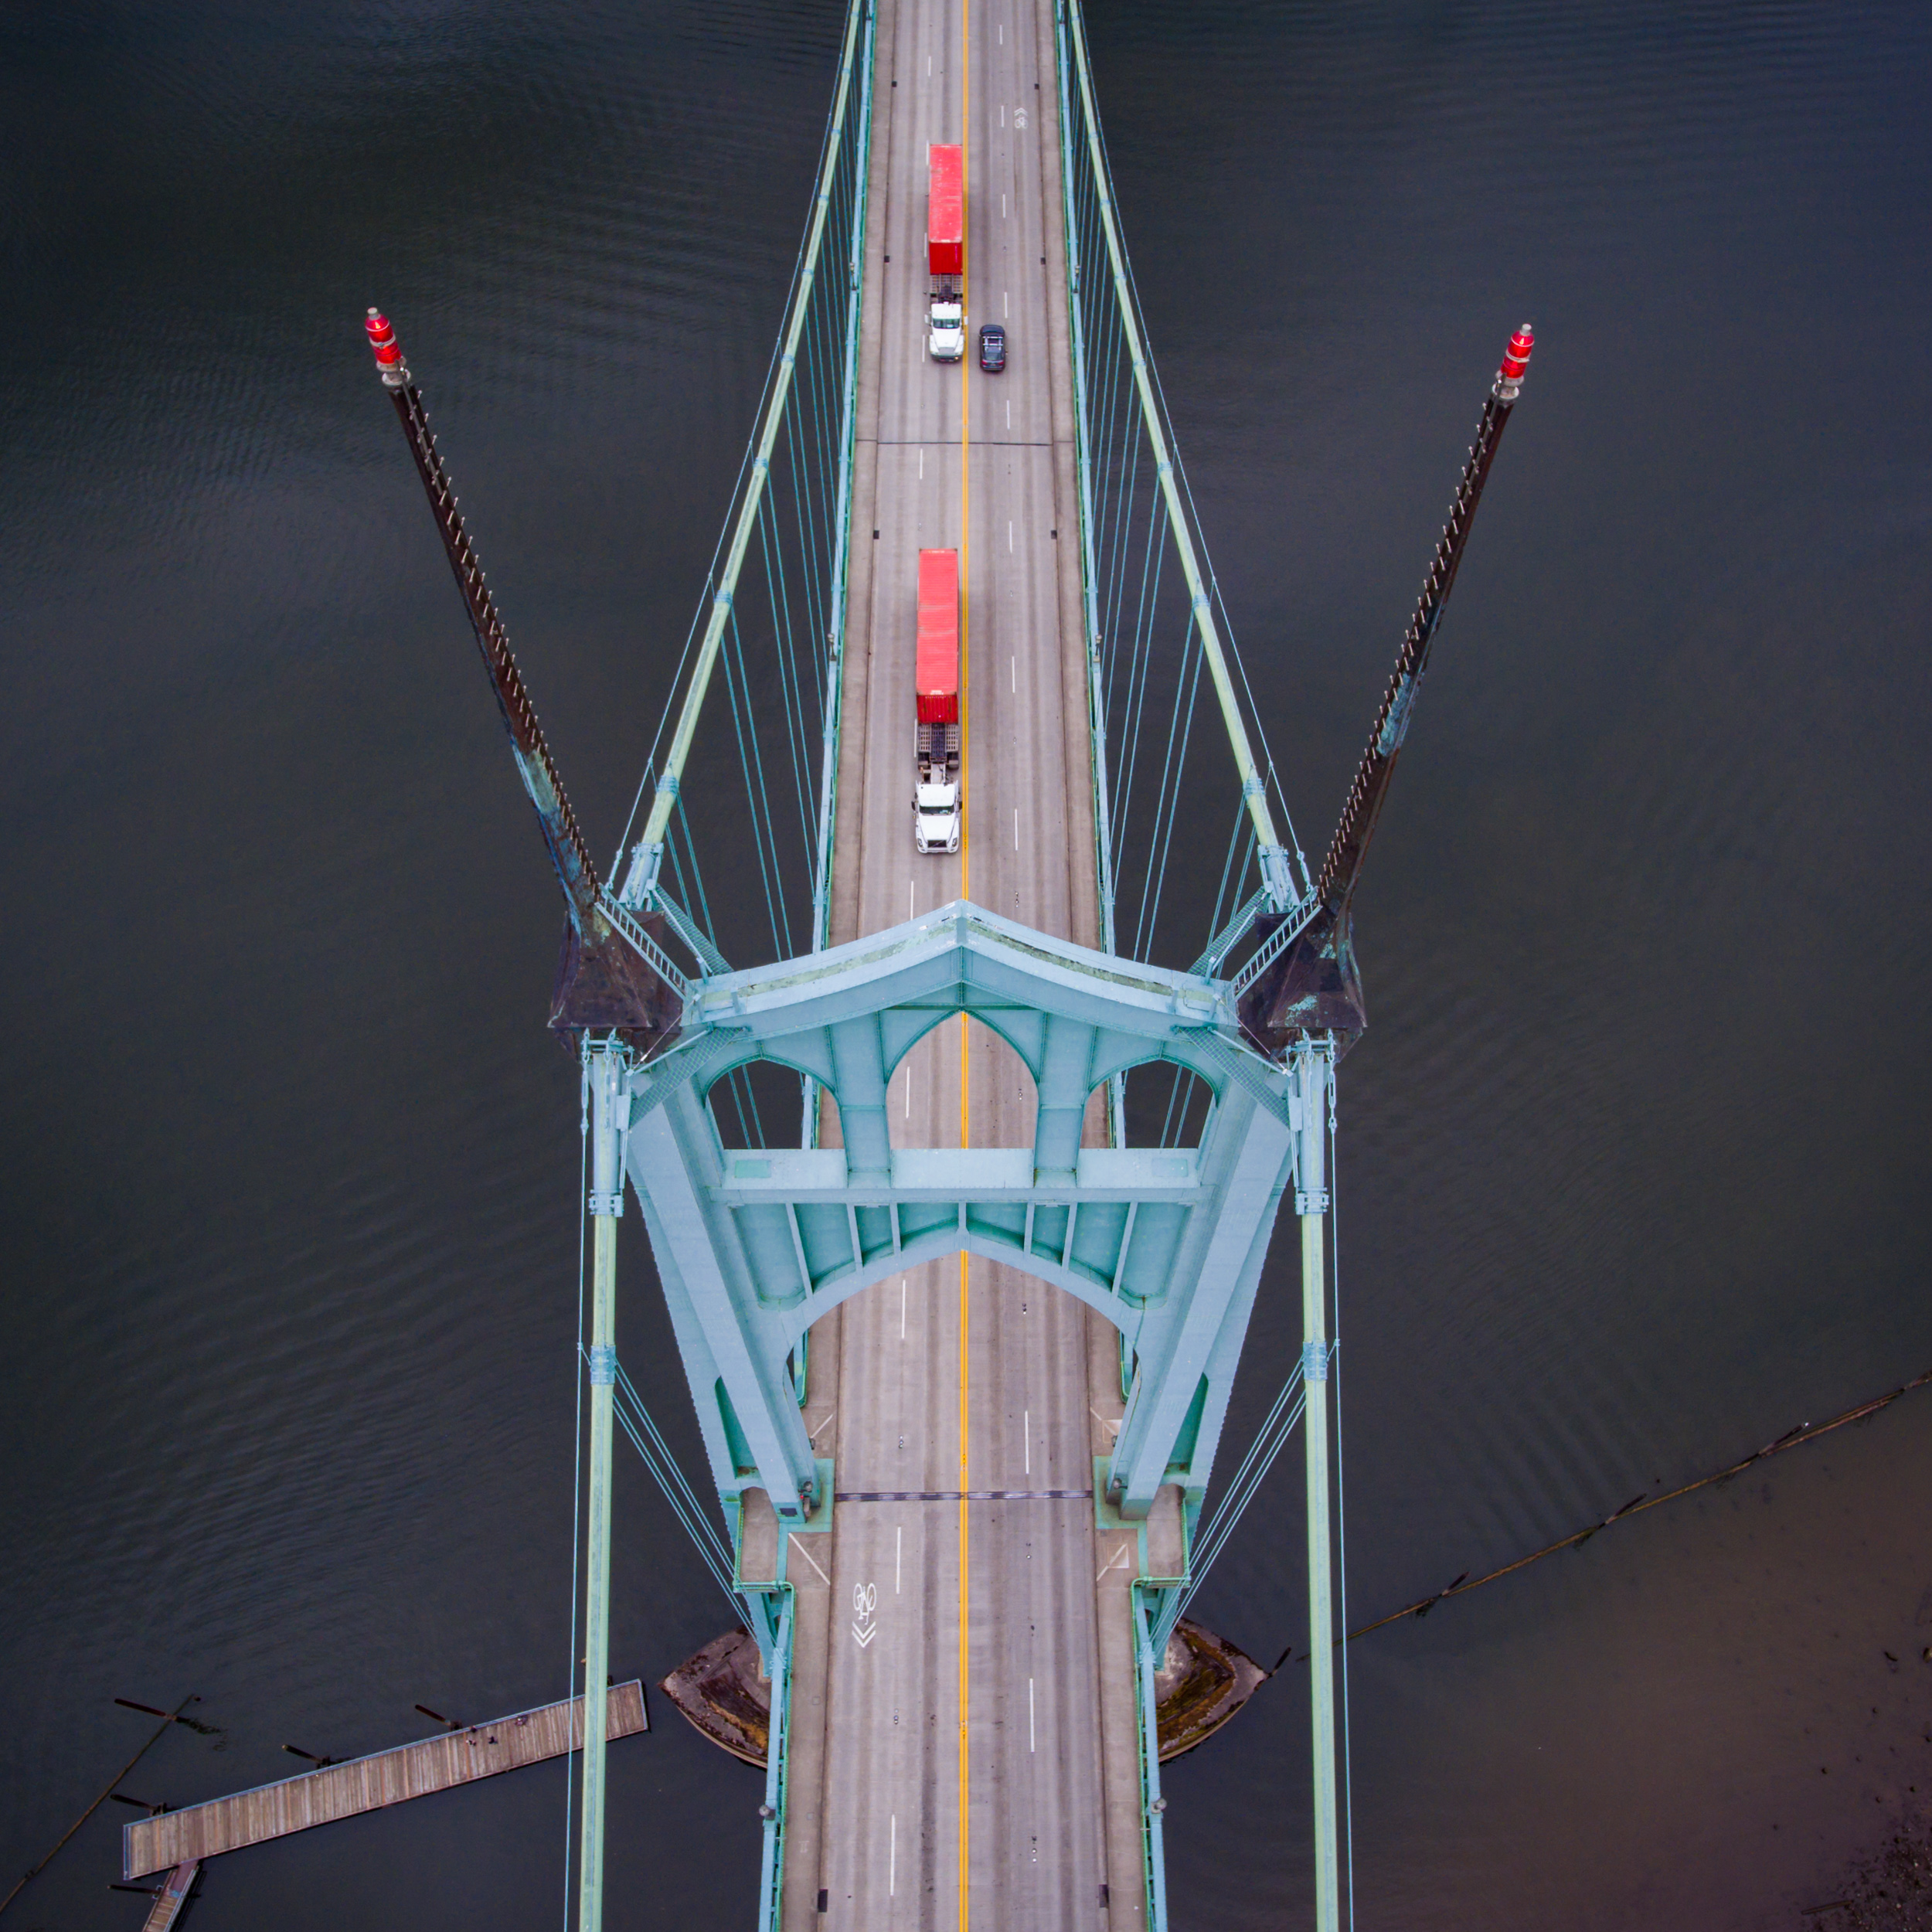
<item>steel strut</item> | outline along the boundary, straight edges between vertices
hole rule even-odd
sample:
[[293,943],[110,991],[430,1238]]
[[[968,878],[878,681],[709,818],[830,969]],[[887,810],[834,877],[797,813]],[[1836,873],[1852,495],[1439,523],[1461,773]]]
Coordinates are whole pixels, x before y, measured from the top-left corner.
[[[1437,626],[1454,581],[1497,447],[1518,396],[1533,346],[1533,332],[1527,322],[1513,332],[1489,393],[1451,509],[1339,820],[1315,885],[1311,905],[1286,917],[1304,921],[1304,928],[1241,997],[1239,1008],[1244,1031],[1267,1052],[1278,1055],[1294,1040],[1333,1032],[1339,1052],[1366,1026],[1352,937],[1352,903],[1371,837],[1383,808]],[[1264,944],[1284,916],[1264,915],[1254,928]]]
[[[566,902],[569,922],[553,1005],[551,1026],[577,1039],[587,1031],[614,1029],[646,1050],[675,1030],[682,1002],[665,980],[621,934],[600,903],[603,887],[539,721],[429,426],[425,407],[388,319],[372,307],[364,325],[382,382],[395,406],[464,604],[527,794],[532,801]],[[637,919],[653,944],[662,941],[662,920]]]
[[1488,396],[1445,525],[1335,832],[1318,877],[1315,895],[1321,904],[1337,911],[1353,890],[1389,786],[1438,623],[1454,583],[1495,454],[1518,396],[1533,345],[1533,332],[1527,322],[1514,333]]
[[424,487],[519,764],[575,923],[581,930],[600,889],[595,865],[577,824],[503,627],[427,422],[422,396],[401,354],[392,325],[378,310],[371,308],[365,325],[382,381],[389,394]]

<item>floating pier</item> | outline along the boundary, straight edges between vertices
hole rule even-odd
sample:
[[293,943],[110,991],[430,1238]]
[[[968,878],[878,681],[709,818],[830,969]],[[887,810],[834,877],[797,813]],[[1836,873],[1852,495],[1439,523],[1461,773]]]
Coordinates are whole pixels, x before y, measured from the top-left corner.
[[[201,1859],[392,1805],[578,1750],[583,1739],[583,1699],[574,1697],[129,1824],[124,1829],[124,1876],[128,1881],[175,1868],[154,1909],[158,1913],[182,1873]],[[608,1690],[607,1736],[613,1740],[648,1730],[641,1682],[632,1680]],[[172,1924],[172,1913],[166,1917],[150,1917],[149,1927]]]

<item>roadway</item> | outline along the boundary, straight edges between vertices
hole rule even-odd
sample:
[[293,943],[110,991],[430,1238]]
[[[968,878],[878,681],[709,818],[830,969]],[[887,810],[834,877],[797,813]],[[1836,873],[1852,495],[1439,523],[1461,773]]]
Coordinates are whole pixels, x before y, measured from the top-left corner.
[[[791,1537],[786,1573],[799,1592],[784,1922],[789,1927],[987,1927],[1005,1932],[1141,1923],[1140,1852],[1121,1535],[1096,1531],[1091,1468],[1121,1413],[1112,1328],[1068,1296],[1012,1270],[964,1258],[896,1277],[846,1303],[813,1329],[806,1427],[837,1469],[832,1535]],[[1090,945],[1097,936],[1051,0],[881,0],[879,16],[833,915],[835,944],[961,897]],[[913,663],[917,550],[957,546],[963,564],[964,838],[957,855],[920,857],[912,844]],[[1019,1060],[984,1027],[947,1021],[913,1049],[893,1080],[891,1124],[901,1145],[1029,1145],[1034,1095]],[[966,145],[968,357],[961,367],[935,366],[925,354],[927,145]],[[1008,329],[1009,367],[994,377],[976,367],[977,328],[993,320]],[[930,1497],[967,1490],[1080,1492],[989,1502],[852,1500],[856,1493]]]

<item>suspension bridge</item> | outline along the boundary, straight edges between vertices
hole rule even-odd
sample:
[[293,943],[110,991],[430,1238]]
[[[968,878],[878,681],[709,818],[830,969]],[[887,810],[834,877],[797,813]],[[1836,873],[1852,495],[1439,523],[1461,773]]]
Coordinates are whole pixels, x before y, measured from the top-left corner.
[[[793,286],[751,438],[628,827],[602,866],[572,811],[394,328],[372,310],[368,333],[436,517],[564,896],[568,921],[550,1021],[581,1057],[589,1226],[580,1682],[607,1681],[614,1444],[632,1443],[753,1641],[764,1726],[760,1927],[1166,1925],[1157,1685],[1187,1602],[1298,1426],[1308,1494],[1314,1923],[1334,1932],[1349,1898],[1337,1713],[1335,1344],[1327,1225],[1336,1062],[1365,1023],[1349,920],[1354,889],[1531,338],[1512,335],[1335,834],[1317,863],[1304,858],[1215,574],[1140,317],[1077,0],[852,0]],[[957,557],[957,849],[914,846],[920,553]],[[619,1232],[634,1202],[675,1335],[716,1497],[679,1468],[615,1347]],[[1260,1436],[1206,1507],[1250,1315],[1284,1209],[1297,1226],[1304,1339]],[[573,1908],[583,1932],[602,1924],[607,1700],[587,1697],[573,1827]],[[958,150],[964,216],[955,264],[928,228],[933,149]],[[927,311],[937,294],[964,308],[965,355],[935,361]],[[983,324],[1005,330],[1006,366],[983,373],[971,345]],[[1226,845],[1199,851],[1202,818],[1226,828]]]

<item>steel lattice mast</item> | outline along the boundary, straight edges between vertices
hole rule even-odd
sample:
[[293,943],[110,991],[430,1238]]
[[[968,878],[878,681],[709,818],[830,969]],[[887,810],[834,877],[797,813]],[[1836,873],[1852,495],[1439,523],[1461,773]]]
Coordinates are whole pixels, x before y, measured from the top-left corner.
[[613,1029],[645,1051],[675,1029],[682,1005],[679,988],[617,922],[548,746],[427,420],[424,404],[388,319],[372,307],[365,325],[382,381],[396,408],[471,624],[526,792],[532,801],[565,900],[568,920],[549,1023],[571,1036]]
[[1426,667],[1431,643],[1453,585],[1492,463],[1518,395],[1534,342],[1529,324],[1514,332],[1485,405],[1455,498],[1369,739],[1315,888],[1317,898],[1325,905],[1339,905],[1352,893],[1377,819],[1385,801],[1411,708]]
[[1352,903],[1369,843],[1386,800],[1434,636],[1456,576],[1498,446],[1518,397],[1533,345],[1533,331],[1527,322],[1513,332],[1485,403],[1452,505],[1342,812],[1315,885],[1312,905],[1287,916],[1266,914],[1256,923],[1265,949],[1270,934],[1291,920],[1300,927],[1296,937],[1243,992],[1240,1009],[1244,1030],[1266,1051],[1277,1055],[1297,1040],[1334,1034],[1342,1050],[1365,1029],[1366,1018],[1352,942]]

